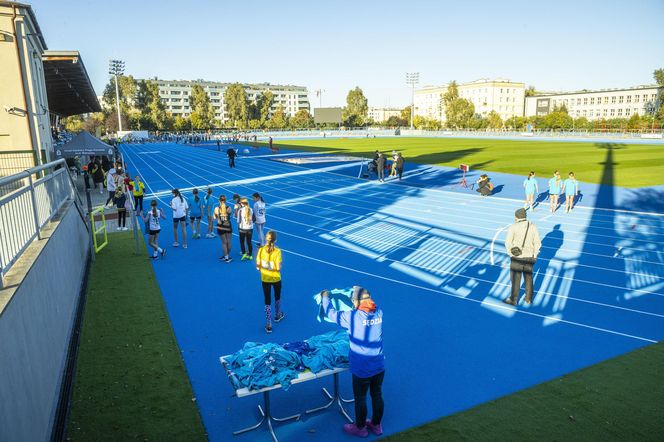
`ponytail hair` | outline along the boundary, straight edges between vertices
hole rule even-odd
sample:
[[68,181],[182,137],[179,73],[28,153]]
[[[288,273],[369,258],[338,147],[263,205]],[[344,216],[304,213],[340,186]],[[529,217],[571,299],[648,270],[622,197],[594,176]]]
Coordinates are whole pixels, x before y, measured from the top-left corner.
[[159,216],[158,215],[157,209],[157,205],[156,200],[152,200],[151,204],[152,208],[152,215],[155,217]]
[[176,187],[173,191],[172,191],[175,196],[175,197],[179,197],[181,202],[183,202],[183,198],[180,192]]
[[261,196],[258,192],[256,192],[252,195],[255,199],[256,198],[262,202],[264,202],[263,198]]
[[274,251],[275,247],[275,243],[277,239],[277,233],[271,230],[267,232],[266,237],[266,246],[265,246],[268,253],[272,253]]

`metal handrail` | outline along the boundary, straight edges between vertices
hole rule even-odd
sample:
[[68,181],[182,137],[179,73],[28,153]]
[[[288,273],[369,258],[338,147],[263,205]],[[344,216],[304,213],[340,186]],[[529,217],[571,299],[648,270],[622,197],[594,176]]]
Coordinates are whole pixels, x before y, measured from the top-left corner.
[[[85,215],[81,211],[81,201],[63,158],[55,161],[31,168],[9,176],[0,178],[0,187],[18,185],[15,189],[5,194],[0,196],[0,213],[4,221],[0,226],[0,288],[6,274],[34,240],[42,238],[41,231],[58,212],[67,201],[73,201],[87,228],[89,230]],[[56,171],[52,169],[62,167]]]

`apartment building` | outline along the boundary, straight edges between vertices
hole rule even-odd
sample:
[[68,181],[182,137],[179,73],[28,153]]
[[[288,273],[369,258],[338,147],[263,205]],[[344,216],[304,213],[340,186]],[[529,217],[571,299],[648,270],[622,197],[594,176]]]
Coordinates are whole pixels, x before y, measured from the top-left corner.
[[[200,80],[191,81],[175,80],[149,80],[158,85],[160,97],[168,112],[176,116],[189,117],[191,113],[191,108],[189,99],[193,85],[200,85],[208,95],[215,112],[215,117],[219,120],[225,122],[228,118],[225,111],[224,98],[226,90],[232,83],[211,82]],[[283,106],[285,111],[288,115],[293,116],[301,109],[310,110],[310,106],[307,88],[303,86],[281,85],[273,85],[269,83],[261,83],[259,84],[243,84],[249,101],[255,103],[264,91],[271,91],[274,97],[274,102],[271,109],[273,113],[279,106]]]
[[395,108],[382,108],[370,107],[368,110],[368,118],[373,121],[377,123],[381,123],[387,121],[391,116],[400,117],[401,115],[401,109]]

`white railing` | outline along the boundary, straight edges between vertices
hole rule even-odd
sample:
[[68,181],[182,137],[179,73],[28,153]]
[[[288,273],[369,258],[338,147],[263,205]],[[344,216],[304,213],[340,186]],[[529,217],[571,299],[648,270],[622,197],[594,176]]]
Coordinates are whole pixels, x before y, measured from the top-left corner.
[[44,227],[58,212],[64,203],[74,200],[80,215],[84,218],[75,188],[64,160],[60,160],[29,169],[17,174],[0,178],[0,287],[2,287],[1,281],[12,266],[35,239],[41,239],[41,232]]

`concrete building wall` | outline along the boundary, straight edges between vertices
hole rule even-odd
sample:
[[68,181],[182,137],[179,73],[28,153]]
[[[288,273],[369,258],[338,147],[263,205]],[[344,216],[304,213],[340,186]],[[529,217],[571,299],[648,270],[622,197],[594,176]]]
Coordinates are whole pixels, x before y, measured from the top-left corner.
[[[3,301],[0,305],[0,441],[24,442],[49,441],[53,426],[73,323],[88,257],[90,237],[74,205],[67,205],[62,210],[61,220],[46,233],[48,239],[34,242],[8,274],[6,281],[16,278],[17,287],[11,287],[0,291],[0,300],[9,301],[2,310]],[[21,271],[22,262],[26,268]]]
[[620,89],[613,89],[537,95],[525,98],[525,116],[543,116],[553,111],[555,107],[565,106],[570,116],[576,118],[585,117],[589,120],[620,118],[629,118],[635,114],[648,115],[655,109],[662,98],[662,88],[651,85]]
[[[0,52],[0,153],[11,151],[35,151],[40,159],[42,150],[48,155],[52,149],[48,108],[42,54],[46,47],[31,10],[25,6],[0,3],[0,12]],[[9,167],[6,159],[1,175],[9,175],[26,168],[25,162],[17,160],[15,169]],[[34,158],[29,166],[35,166]]]

